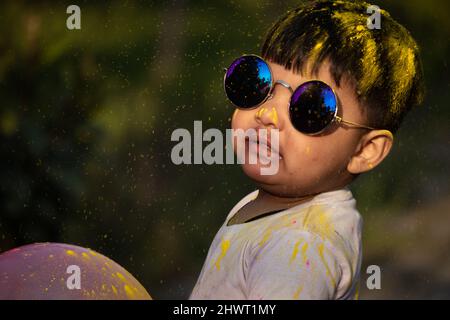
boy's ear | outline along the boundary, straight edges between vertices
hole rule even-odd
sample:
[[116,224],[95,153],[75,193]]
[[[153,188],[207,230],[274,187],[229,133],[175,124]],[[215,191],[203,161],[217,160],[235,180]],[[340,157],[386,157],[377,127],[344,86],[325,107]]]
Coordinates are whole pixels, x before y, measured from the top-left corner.
[[391,150],[393,143],[393,136],[391,132],[387,130],[372,130],[361,137],[361,139],[358,145],[358,149],[350,160],[347,166],[348,171],[353,174],[357,174],[369,171],[381,163]]

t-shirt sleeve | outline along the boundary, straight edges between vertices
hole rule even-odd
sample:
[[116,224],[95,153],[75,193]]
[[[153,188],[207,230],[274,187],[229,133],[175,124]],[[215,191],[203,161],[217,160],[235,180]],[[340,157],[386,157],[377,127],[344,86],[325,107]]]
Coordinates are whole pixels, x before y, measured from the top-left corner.
[[330,241],[310,232],[301,230],[282,232],[274,233],[266,242],[256,244],[246,272],[247,294],[247,299],[334,299],[341,274],[340,268]]

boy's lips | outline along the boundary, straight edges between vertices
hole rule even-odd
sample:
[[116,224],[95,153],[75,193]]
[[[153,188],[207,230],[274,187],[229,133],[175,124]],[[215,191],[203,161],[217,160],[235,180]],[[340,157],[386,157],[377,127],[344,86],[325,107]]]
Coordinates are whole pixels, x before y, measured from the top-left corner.
[[256,144],[257,146],[257,152],[259,152],[259,148],[262,147],[267,149],[267,153],[270,157],[274,152],[274,154],[278,154],[279,158],[280,159],[284,159],[283,158],[278,149],[271,145],[270,136],[266,139],[260,139],[258,134],[257,136],[253,136],[247,137],[245,138],[246,142],[247,143],[252,144]]

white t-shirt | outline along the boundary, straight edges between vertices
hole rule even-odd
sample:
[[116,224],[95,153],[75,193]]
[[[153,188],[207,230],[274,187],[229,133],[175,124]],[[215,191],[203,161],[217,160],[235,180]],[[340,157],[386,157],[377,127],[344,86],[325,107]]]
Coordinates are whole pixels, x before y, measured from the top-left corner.
[[358,295],[361,258],[361,239],[362,219],[356,208],[356,202],[349,188],[326,192],[317,195],[309,201],[283,211],[244,223],[227,226],[228,220],[244,205],[256,198],[258,189],[242,199],[229,213],[224,223],[215,236],[197,282],[189,299],[356,299]]

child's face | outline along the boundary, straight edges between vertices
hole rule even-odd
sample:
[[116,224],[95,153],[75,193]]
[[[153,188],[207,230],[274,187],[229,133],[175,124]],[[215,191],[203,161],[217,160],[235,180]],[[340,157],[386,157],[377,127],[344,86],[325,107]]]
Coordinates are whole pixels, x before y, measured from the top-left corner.
[[[276,85],[273,92],[274,96],[257,108],[249,110],[236,110],[232,118],[232,128],[246,130],[251,128],[256,130],[264,128],[268,130],[274,128],[279,130],[279,152],[280,156],[278,172],[274,175],[261,175],[261,167],[268,167],[259,162],[252,164],[246,163],[242,165],[244,172],[262,188],[270,193],[282,196],[299,196],[318,193],[342,187],[351,182],[351,175],[347,170],[348,163],[357,150],[359,141],[365,130],[351,128],[333,123],[321,135],[311,136],[305,135],[294,128],[289,118],[288,109],[291,93],[288,89],[280,85]],[[329,71],[330,64],[326,61],[322,63],[317,76],[307,75],[303,76],[274,63],[268,62],[271,68],[274,80],[282,80],[288,83],[294,90],[304,82],[315,79],[321,80],[331,86],[337,95],[339,102],[339,110],[338,115],[347,120],[362,124],[366,123],[358,103],[355,90],[349,81],[343,77],[338,88]],[[248,152],[248,142],[246,142],[246,152]]]

